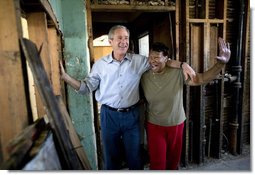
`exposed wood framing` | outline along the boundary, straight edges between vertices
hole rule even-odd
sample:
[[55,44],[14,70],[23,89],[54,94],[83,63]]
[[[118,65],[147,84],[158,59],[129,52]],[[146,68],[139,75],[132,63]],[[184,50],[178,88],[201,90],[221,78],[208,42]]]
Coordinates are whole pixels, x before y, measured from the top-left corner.
[[22,33],[21,28],[20,18],[16,16],[16,8],[19,8],[17,3],[12,0],[5,0],[0,2],[0,67],[0,106],[1,112],[0,123],[2,124],[0,130],[0,142],[1,146],[0,155],[0,163],[5,160],[9,157],[8,153],[6,152],[6,148],[9,141],[28,125],[28,116],[27,97],[25,93],[25,87],[23,73],[22,68],[22,64],[24,64],[21,59],[18,40]]
[[[211,7],[211,1],[204,1],[199,4],[195,2],[194,6],[190,0],[185,0],[186,16],[186,61],[192,65],[194,69],[198,72],[203,72],[209,69],[215,62],[215,58],[217,54],[217,40],[219,36],[223,37],[225,40],[226,34],[226,25],[227,1],[215,1],[215,6]],[[196,122],[199,122],[199,129],[195,129],[199,131],[196,135],[199,134],[199,138],[198,142],[200,146],[198,156],[198,163],[202,163],[204,161],[205,153],[205,149],[206,137],[205,133],[206,129],[205,121],[206,117],[205,112],[205,95],[206,89],[204,85],[202,85],[197,95],[193,91],[191,95],[191,90],[188,86],[186,99],[187,101],[187,108],[186,115],[200,115],[198,116],[193,116],[200,118]],[[220,78],[221,83],[219,84],[220,88],[219,97],[219,107],[215,107],[220,111],[218,113],[216,110],[215,123],[219,129],[219,134],[217,135],[218,141],[214,148],[217,147],[218,157],[220,157],[221,149],[222,145],[223,125],[223,116],[224,84],[224,77]],[[188,109],[190,106],[190,102],[195,99],[198,94],[199,98],[200,104],[199,106],[200,112],[198,113],[192,111]],[[210,10],[214,10],[215,17],[211,17],[209,13]],[[194,138],[185,137],[190,140],[192,144]],[[189,122],[195,122],[187,119],[187,126]],[[189,154],[193,154],[194,150],[190,150]],[[195,11],[191,15],[190,11],[191,9]],[[198,12],[197,8],[204,11],[202,12]],[[190,132],[190,130],[186,128],[186,132]],[[194,126],[198,124],[194,123],[191,125]],[[193,89],[194,91],[195,87],[191,89]],[[192,5],[192,8],[189,7]]]

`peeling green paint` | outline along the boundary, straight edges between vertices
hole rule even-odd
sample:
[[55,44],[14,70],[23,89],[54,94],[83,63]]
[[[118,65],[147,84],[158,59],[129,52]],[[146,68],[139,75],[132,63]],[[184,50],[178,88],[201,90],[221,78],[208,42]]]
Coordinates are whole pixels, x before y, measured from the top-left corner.
[[[67,73],[73,77],[80,80],[84,78],[89,73],[90,67],[90,62],[87,43],[87,38],[85,2],[84,0],[49,0],[55,13],[58,20],[60,29],[63,32],[64,46],[63,54]],[[96,143],[95,136],[94,125],[93,121],[92,94],[83,96],[76,93],[72,88],[68,86],[67,91],[67,96],[69,112],[73,122],[75,128],[80,138],[88,158],[93,169],[97,169]]]

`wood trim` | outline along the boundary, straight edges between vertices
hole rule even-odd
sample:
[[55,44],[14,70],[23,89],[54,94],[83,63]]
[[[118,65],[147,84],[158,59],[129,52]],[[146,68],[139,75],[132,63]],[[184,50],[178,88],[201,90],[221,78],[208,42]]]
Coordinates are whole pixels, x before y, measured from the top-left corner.
[[130,5],[99,5],[91,4],[90,9],[91,7],[91,11],[95,12],[99,11],[112,12],[131,12],[135,11],[152,12],[164,12],[175,11],[176,8],[173,6],[148,6]]

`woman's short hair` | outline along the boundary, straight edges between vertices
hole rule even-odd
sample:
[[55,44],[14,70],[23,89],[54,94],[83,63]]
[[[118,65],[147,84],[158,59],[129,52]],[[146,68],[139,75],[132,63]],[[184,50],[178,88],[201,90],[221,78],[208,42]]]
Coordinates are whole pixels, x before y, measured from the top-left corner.
[[164,44],[160,42],[156,42],[151,45],[151,50],[154,51],[159,52],[163,52],[163,56],[168,56],[169,54],[169,48]]

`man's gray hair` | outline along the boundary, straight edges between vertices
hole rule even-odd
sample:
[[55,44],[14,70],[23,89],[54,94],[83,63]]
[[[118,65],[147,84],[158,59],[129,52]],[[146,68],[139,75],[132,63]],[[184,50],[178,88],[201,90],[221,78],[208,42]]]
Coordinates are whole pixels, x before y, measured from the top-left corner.
[[125,29],[128,33],[128,35],[130,35],[129,28],[128,30],[125,26],[121,25],[116,25],[112,27],[109,31],[108,35],[108,39],[113,39],[113,37],[115,30],[120,29]]

